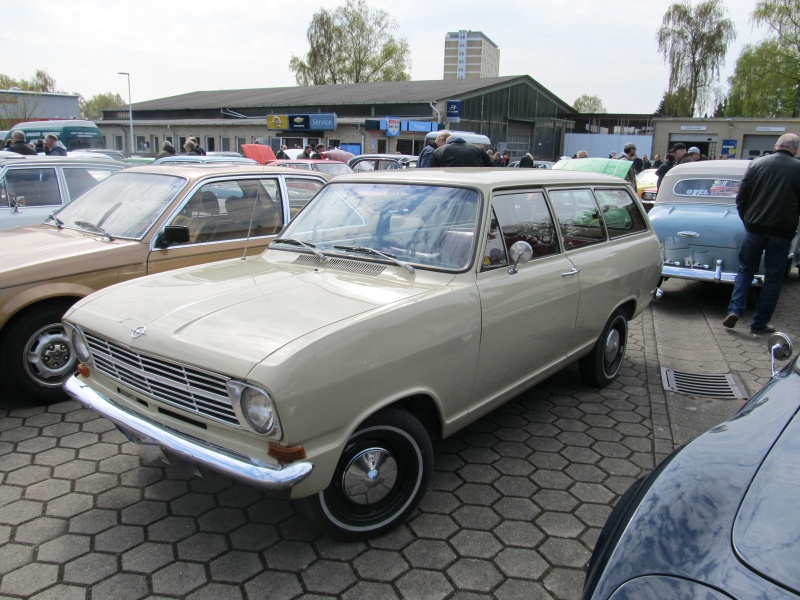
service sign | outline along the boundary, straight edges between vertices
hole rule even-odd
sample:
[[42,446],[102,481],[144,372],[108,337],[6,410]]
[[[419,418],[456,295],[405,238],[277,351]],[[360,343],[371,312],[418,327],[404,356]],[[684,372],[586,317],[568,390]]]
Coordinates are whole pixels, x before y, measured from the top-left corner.
[[288,124],[288,119],[287,115],[269,115],[267,118],[267,130],[284,130],[289,129]]
[[386,133],[387,137],[399,136],[401,128],[401,119],[394,117],[386,117]]
[[337,127],[336,113],[328,113],[326,114],[310,114],[309,117],[310,129],[317,130],[334,131]]

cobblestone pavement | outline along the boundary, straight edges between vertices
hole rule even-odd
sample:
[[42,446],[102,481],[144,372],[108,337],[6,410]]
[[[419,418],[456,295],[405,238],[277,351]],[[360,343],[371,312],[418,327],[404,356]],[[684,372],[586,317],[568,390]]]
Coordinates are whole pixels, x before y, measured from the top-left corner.
[[[364,543],[341,543],[322,536],[288,502],[265,499],[259,491],[215,475],[200,477],[187,465],[163,466],[144,457],[109,422],[71,402],[28,409],[7,399],[0,406],[0,597],[69,600],[76,598],[128,600],[143,598],[238,599],[242,598],[449,599],[578,598],[591,549],[614,503],[627,487],[677,446],[732,413],[742,403],[682,396],[662,390],[660,366],[707,373],[736,372],[752,394],[770,377],[765,338],[749,335],[746,319],[733,331],[721,327],[730,288],[670,280],[665,283],[666,297],[631,324],[627,359],[621,378],[605,390],[586,387],[573,366],[523,394],[468,428],[435,446],[435,471],[429,492],[409,522],[387,535]],[[800,283],[793,271],[772,324],[798,338]]]

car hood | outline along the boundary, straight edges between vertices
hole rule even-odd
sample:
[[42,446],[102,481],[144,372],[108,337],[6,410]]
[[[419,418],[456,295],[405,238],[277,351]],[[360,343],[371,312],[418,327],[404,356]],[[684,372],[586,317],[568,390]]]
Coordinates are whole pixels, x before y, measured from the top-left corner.
[[733,541],[737,554],[754,570],[800,594],[800,570],[797,565],[800,552],[800,521],[797,517],[796,503],[800,493],[800,415],[796,413],[767,456],[747,492],[734,524]]
[[2,276],[2,287],[9,287],[57,277],[65,277],[89,271],[101,270],[105,262],[113,260],[114,263],[126,260],[116,255],[127,253],[125,249],[139,249],[141,242],[121,240],[110,241],[98,235],[46,225],[38,225],[29,227],[9,229],[0,232],[0,276]]
[[[244,378],[255,365],[286,344],[314,331],[370,311],[432,291],[435,286],[420,283],[401,269],[387,268],[383,274],[372,276],[287,262],[270,261],[264,255],[254,258],[229,260],[138,279],[102,290],[83,300],[65,317],[100,335],[130,346],[141,352],[180,358],[183,362]],[[145,326],[145,334],[134,338],[132,330]]]
[[657,202],[648,215],[659,241],[668,245],[709,247],[720,248],[739,248],[745,232],[743,225],[734,206],[727,205],[675,203],[671,204]]

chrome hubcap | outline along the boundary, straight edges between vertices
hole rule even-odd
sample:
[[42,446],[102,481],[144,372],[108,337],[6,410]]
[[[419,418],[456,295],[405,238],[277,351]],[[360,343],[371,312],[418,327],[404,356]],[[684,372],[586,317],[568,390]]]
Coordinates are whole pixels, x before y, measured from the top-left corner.
[[397,479],[397,464],[395,459],[386,449],[378,448],[369,448],[355,455],[342,473],[342,485],[345,495],[352,501],[361,505],[366,505],[378,502],[387,496],[391,491]]
[[609,332],[605,342],[605,363],[609,365],[613,364],[619,354],[621,341],[619,332],[616,328],[612,328]]
[[51,387],[59,386],[63,378],[68,375],[74,364],[74,356],[64,328],[59,324],[51,324],[40,329],[31,337],[25,349],[25,366],[29,376],[46,386]]

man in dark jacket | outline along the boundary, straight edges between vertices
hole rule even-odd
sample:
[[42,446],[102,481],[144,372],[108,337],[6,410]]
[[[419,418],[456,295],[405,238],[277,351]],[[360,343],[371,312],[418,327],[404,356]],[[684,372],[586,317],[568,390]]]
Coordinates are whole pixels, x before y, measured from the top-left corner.
[[472,144],[468,144],[463,138],[456,136],[451,136],[444,145],[439,148],[434,152],[431,163],[432,167],[489,167],[493,166],[487,153],[482,149]]
[[417,164],[417,168],[424,168],[431,167],[433,155],[435,151],[446,143],[451,134],[449,133],[440,133],[433,141],[429,142],[421,152]]
[[737,210],[746,230],[739,254],[740,265],[735,280],[727,315],[723,321],[724,326],[730,328],[734,327],[746,308],[747,296],[763,255],[765,264],[764,281],[750,325],[750,333],[771,333],[775,331],[769,323],[779,298],[792,240],[796,233],[800,211],[800,162],[795,157],[800,147],[800,136],[790,133],[780,137],[774,147],[774,154],[756,159],[749,166],[742,180],[736,199]]
[[37,154],[35,150],[30,145],[26,143],[26,137],[24,132],[20,130],[14,130],[11,135],[11,144],[8,148],[8,150],[23,155],[27,155],[36,156]]
[[59,144],[57,136],[52,133],[48,133],[45,138],[44,147],[44,151],[47,156],[67,156],[67,152],[63,145]]

